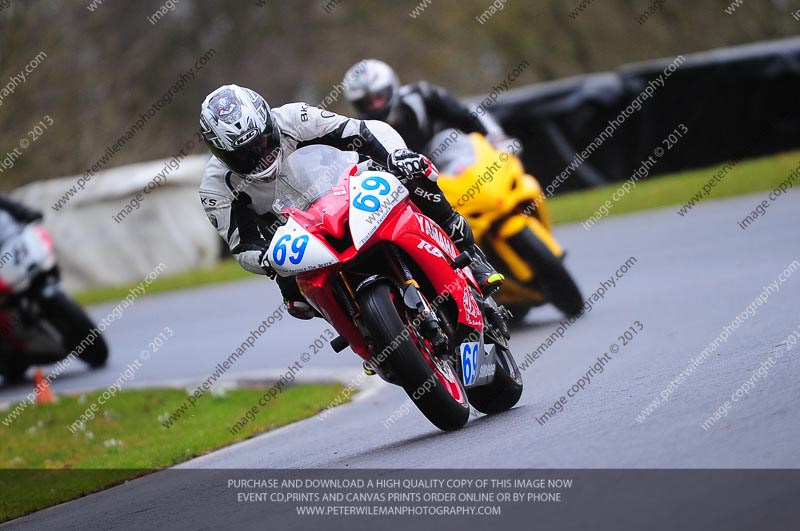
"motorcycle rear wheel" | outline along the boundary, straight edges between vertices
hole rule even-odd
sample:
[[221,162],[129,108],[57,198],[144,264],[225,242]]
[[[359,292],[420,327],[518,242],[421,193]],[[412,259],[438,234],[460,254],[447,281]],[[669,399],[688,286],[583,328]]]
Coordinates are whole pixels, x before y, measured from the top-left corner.
[[[369,287],[357,297],[361,311],[360,321],[369,331],[376,353],[389,352],[385,363],[393,375],[400,383],[412,401],[428,420],[443,431],[457,430],[465,425],[469,419],[470,406],[462,384],[451,367],[447,376],[430,360],[430,356],[422,352],[412,337],[413,331],[404,334],[408,329],[392,299],[392,290],[387,284],[376,284]],[[397,348],[391,349],[393,342]]]
[[552,304],[567,316],[574,316],[580,313],[584,302],[581,292],[560,258],[554,255],[550,250],[529,228],[525,228],[519,233],[509,238],[508,243],[520,257],[532,265],[535,272],[534,281]]
[[15,383],[23,381],[30,364],[20,360],[13,359],[9,359],[0,363],[0,375],[2,375],[6,383]]
[[[41,301],[41,310],[43,318],[53,325],[63,338],[65,350],[69,353],[73,352],[78,345],[90,336],[95,326],[83,309],[64,293],[59,292],[53,296]],[[104,366],[108,358],[109,353],[107,345],[102,335],[98,334],[93,343],[81,352],[78,357],[92,368],[96,368]]]

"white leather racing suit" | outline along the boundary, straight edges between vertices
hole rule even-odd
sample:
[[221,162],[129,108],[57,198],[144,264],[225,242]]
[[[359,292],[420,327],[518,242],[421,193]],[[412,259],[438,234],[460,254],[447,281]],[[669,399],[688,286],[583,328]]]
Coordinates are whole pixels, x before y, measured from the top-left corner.
[[[200,187],[200,198],[209,220],[229,246],[232,253],[243,268],[255,274],[265,274],[260,263],[262,252],[268,245],[275,231],[283,221],[272,208],[275,197],[275,184],[253,181],[231,171],[213,155],[206,166]],[[354,151],[379,163],[385,163],[389,154],[406,146],[399,134],[387,124],[377,121],[352,119],[303,103],[290,103],[271,110],[272,116],[281,133],[282,157],[286,157],[299,148],[313,144],[324,144],[346,151]]]

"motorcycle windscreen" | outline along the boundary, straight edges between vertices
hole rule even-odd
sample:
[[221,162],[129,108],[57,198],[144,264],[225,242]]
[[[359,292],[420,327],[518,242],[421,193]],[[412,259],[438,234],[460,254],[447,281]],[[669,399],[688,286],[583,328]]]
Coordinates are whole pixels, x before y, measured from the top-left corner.
[[431,154],[431,159],[439,171],[441,175],[460,175],[468,168],[477,162],[477,157],[469,135],[455,129],[444,129],[432,138],[426,152]]
[[268,249],[267,255],[272,266],[280,276],[289,276],[330,266],[339,261],[335,255],[318,239],[291,217],[288,222],[277,230]]
[[350,200],[349,213],[350,229],[355,248],[359,249],[369,240],[393,209],[409,196],[408,190],[395,176],[386,172],[369,171],[350,178]]
[[327,195],[337,193],[337,186],[343,174],[358,163],[358,154],[354,152],[345,152],[329,146],[316,144],[303,147],[289,155],[283,163],[283,167],[276,180],[275,187],[275,201],[272,208],[277,212],[285,213],[292,208],[303,211],[308,211],[313,204]]

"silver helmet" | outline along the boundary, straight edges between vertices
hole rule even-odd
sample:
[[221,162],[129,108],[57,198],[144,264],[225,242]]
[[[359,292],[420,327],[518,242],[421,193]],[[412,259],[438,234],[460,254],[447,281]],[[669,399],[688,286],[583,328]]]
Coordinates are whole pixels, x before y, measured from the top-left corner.
[[365,59],[354,65],[348,70],[343,79],[345,96],[359,114],[365,118],[381,120],[387,120],[399,101],[399,80],[393,69],[383,61],[372,59]]
[[275,179],[281,164],[280,131],[272,118],[269,106],[262,96],[252,90],[231,84],[222,86],[210,93],[202,103],[200,122],[202,136],[209,151],[233,172],[261,182],[268,182]]

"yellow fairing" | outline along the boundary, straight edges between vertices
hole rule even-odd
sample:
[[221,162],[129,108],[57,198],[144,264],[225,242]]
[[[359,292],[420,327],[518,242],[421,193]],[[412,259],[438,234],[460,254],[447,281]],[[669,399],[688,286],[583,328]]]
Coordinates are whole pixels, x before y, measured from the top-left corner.
[[473,133],[469,139],[474,151],[474,163],[457,175],[442,175],[438,182],[453,207],[468,220],[478,242],[485,246],[490,246],[494,252],[504,263],[511,275],[496,298],[502,303],[542,303],[544,299],[540,292],[522,286],[533,281],[535,273],[529,264],[514,252],[506,240],[528,228],[558,257],[563,256],[563,250],[550,233],[551,220],[543,191],[536,179],[525,173],[518,157],[496,150],[481,134]]

